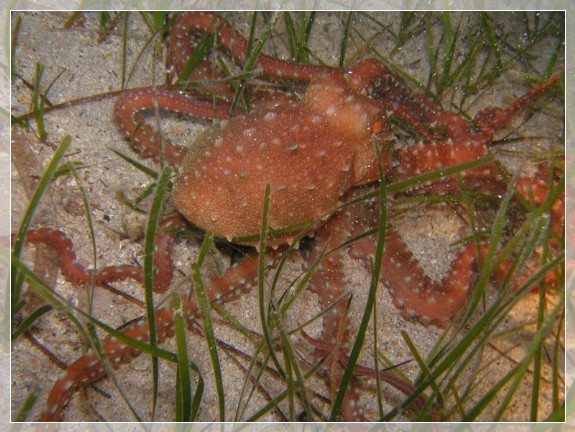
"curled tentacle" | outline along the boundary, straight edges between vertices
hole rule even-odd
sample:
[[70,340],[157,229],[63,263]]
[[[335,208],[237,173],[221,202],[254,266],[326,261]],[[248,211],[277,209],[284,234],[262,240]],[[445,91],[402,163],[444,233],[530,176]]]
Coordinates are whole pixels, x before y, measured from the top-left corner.
[[[243,65],[247,57],[247,41],[226,22],[220,15],[210,12],[188,12],[181,15],[177,20],[167,40],[169,56],[178,76],[184,69],[193,51],[190,39],[193,34],[199,33],[203,34],[208,33],[216,37],[216,44],[230,54],[236,62]],[[254,69],[261,72],[266,77],[284,78],[296,81],[308,82],[321,74],[328,73],[338,69],[327,66],[303,64],[279,59],[261,54],[255,64]]]
[[[475,245],[470,243],[466,245],[459,251],[450,268],[447,275],[439,282],[435,282],[425,273],[412,253],[395,230],[390,228],[387,232],[380,276],[381,279],[389,289],[395,306],[400,309],[404,317],[409,320],[417,319],[421,323],[426,325],[433,324],[441,326],[448,324],[461,309],[469,297],[469,287],[473,274],[473,269],[476,260]],[[373,239],[365,238],[353,244],[351,252],[352,256],[361,258],[365,265],[369,265],[367,258],[375,255],[375,243]]]
[[161,137],[151,126],[144,122],[141,112],[155,108],[164,108],[176,112],[207,118],[227,119],[230,114],[230,105],[221,101],[216,104],[212,101],[193,98],[164,89],[145,88],[127,91],[123,93],[116,103],[114,115],[119,127],[143,156],[158,161],[163,148],[163,156],[168,164],[179,167],[188,149],[183,146],[175,145],[168,140]]
[[483,110],[475,116],[475,123],[480,131],[472,138],[479,141],[487,141],[492,138],[494,132],[503,128],[510,120],[514,116],[529,103],[547,91],[551,87],[557,83],[562,76],[562,72],[556,72],[546,80],[518,98],[513,102],[504,108],[495,108],[491,107]]
[[[89,283],[94,276],[98,284],[129,278],[141,282],[143,278],[142,268],[131,265],[112,266],[101,269],[95,276],[77,263],[73,245],[70,239],[60,231],[45,229],[28,231],[27,241],[46,244],[57,249],[64,276],[71,282],[77,284]],[[97,354],[91,352],[81,357],[71,364],[65,372],[63,377],[56,381],[49,394],[47,404],[39,421],[50,422],[63,420],[64,410],[73,394],[81,388],[106,377],[107,372],[102,361]],[[213,278],[206,286],[206,294],[209,301],[223,302],[235,300],[243,293],[247,292],[253,287],[257,277],[257,253],[254,252],[243,257],[221,276]],[[158,234],[155,242],[157,253],[154,262],[158,270],[155,276],[156,288],[160,286],[164,290],[169,286],[173,271],[171,256],[175,233],[166,231]],[[103,350],[113,368],[129,362],[134,357],[141,353],[137,350],[115,338],[104,344]],[[158,309],[155,314],[158,343],[173,335],[174,313],[171,306]],[[137,340],[146,342],[150,341],[149,321],[142,319],[121,331],[126,335]],[[183,303],[183,313],[189,320],[198,315],[197,304],[192,300]],[[160,225],[165,229],[174,228],[181,223],[180,217],[165,219]]]
[[[26,235],[26,241],[32,243],[44,243],[58,251],[62,272],[65,278],[74,284],[81,285],[92,283],[97,285],[127,279],[132,279],[141,283],[143,279],[143,268],[135,265],[119,265],[109,266],[99,269],[95,272],[91,270],[87,270],[78,262],[72,241],[61,231],[47,228],[42,228],[35,230],[29,230]],[[172,279],[173,269],[171,256],[175,233],[168,230],[186,223],[180,216],[176,215],[165,219],[160,223],[160,227],[167,229],[158,233],[155,239],[155,245],[154,267],[158,270],[154,271],[154,292],[165,292],[169,286]]]
[[[39,420],[41,422],[59,422],[64,420],[64,410],[74,393],[81,388],[106,377],[107,373],[103,362],[96,353],[88,353],[75,361],[68,367],[63,376],[53,386],[48,397],[46,407]],[[103,349],[111,366],[116,368],[123,364],[127,363],[141,352],[118,340],[114,339],[104,344]],[[172,336],[174,319],[172,309],[169,307],[156,310],[155,317],[158,342]],[[124,334],[140,341],[149,342],[150,335],[148,321],[142,320],[123,330]]]

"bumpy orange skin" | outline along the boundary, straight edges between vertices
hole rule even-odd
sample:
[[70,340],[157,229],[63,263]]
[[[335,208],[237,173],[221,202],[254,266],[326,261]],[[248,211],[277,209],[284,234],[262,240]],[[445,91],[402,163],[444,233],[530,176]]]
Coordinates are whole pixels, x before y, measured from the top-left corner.
[[[260,230],[266,184],[271,187],[269,225],[271,229],[280,229],[309,220],[323,221],[338,205],[341,196],[352,187],[371,181],[377,165],[371,125],[375,124],[381,109],[374,101],[353,91],[341,73],[331,73],[320,77],[308,87],[302,101],[267,109],[259,109],[247,115],[229,120],[224,127],[213,129],[203,135],[189,153],[182,167],[173,195],[177,208],[186,218],[205,230],[229,239],[257,234]],[[279,245],[297,233],[292,231],[286,235],[270,237],[270,245]]]

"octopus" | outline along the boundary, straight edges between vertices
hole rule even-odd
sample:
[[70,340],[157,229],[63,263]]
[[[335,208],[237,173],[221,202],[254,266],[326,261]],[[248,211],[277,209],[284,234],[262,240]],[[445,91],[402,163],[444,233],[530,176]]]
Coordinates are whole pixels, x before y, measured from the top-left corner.
[[[103,266],[94,271],[83,265],[70,238],[60,229],[45,227],[32,228],[15,237],[17,248],[27,245],[45,245],[56,251],[63,278],[77,286],[105,286],[128,279],[150,287],[158,296],[173,289],[175,250],[179,232],[191,225],[206,233],[206,245],[214,238],[245,249],[230,268],[201,282],[193,278],[196,294],[187,293],[180,301],[156,307],[144,317],[127,324],[103,342],[99,348],[76,359],[54,383],[39,421],[62,421],[71,398],[81,388],[104,378],[112,371],[173,336],[179,316],[191,325],[200,316],[206,321],[199,305],[202,301],[220,304],[235,301],[250,291],[267,288],[265,278],[297,254],[303,259],[301,277],[279,298],[271,296],[269,313],[283,319],[284,305],[305,288],[318,298],[322,329],[312,337],[304,326],[296,333],[309,352],[307,369],[323,371],[330,393],[325,404],[340,403],[327,414],[314,414],[306,396],[300,395],[306,418],[368,420],[360,402],[366,377],[384,382],[405,396],[398,406],[420,410],[430,402],[423,390],[430,384],[417,386],[393,371],[363,365],[357,361],[364,337],[348,314],[353,297],[343,262],[347,256],[357,260],[373,275],[364,288],[370,296],[381,295],[385,285],[394,305],[406,321],[419,325],[443,328],[457,322],[469,310],[476,278],[492,279],[510,291],[525,294],[540,286],[557,284],[558,275],[555,266],[543,271],[532,267],[544,257],[540,251],[518,260],[512,253],[501,251],[518,237],[500,234],[502,246],[494,249],[488,238],[497,229],[481,227],[470,204],[452,203],[469,225],[476,225],[453,252],[451,263],[440,279],[429,276],[396,227],[399,210],[415,206],[397,204],[401,199],[453,196],[464,190],[474,194],[497,214],[498,209],[544,209],[548,222],[544,229],[551,232],[550,251],[559,251],[563,229],[564,196],[560,189],[562,172],[560,158],[535,161],[528,173],[511,174],[490,156],[494,136],[531,104],[545,96],[560,82],[561,72],[554,73],[503,107],[486,107],[472,118],[447,110],[430,97],[412,88],[405,79],[375,58],[366,57],[348,68],[298,63],[263,54],[251,59],[247,40],[220,15],[208,12],[186,12],[179,15],[167,35],[168,85],[124,90],[115,102],[114,117],[119,129],[142,157],[172,167],[163,170],[157,188],[163,182],[177,211],[152,218],[148,254],[143,266],[132,264]],[[234,88],[208,56],[202,56],[190,73],[189,61],[201,50],[190,41],[203,35],[213,37],[215,50],[225,53],[248,74],[285,83],[283,87],[253,86],[242,82]],[[198,136],[191,148],[166,139],[144,113],[164,111],[217,121]],[[276,367],[286,374],[288,352],[282,365],[275,354]],[[369,321],[371,308],[367,308],[358,327]],[[411,138],[399,144],[398,128]],[[173,186],[166,185],[173,168]],[[481,269],[493,261],[488,272]],[[297,390],[306,393],[305,385]]]

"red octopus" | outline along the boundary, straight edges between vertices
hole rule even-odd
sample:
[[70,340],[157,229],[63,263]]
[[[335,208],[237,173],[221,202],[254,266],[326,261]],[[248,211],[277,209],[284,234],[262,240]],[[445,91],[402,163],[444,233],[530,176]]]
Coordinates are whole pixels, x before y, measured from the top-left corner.
[[[251,112],[247,114],[230,104],[230,86],[203,84],[199,92],[218,92],[218,98],[203,98],[165,88],[126,90],[117,101],[114,115],[120,128],[143,157],[166,161],[178,171],[172,197],[181,216],[217,237],[249,245],[258,245],[267,189],[268,193],[267,228],[270,233],[263,244],[275,248],[289,245],[306,235],[314,236],[314,247],[303,250],[307,265],[315,267],[308,286],[318,295],[322,308],[334,310],[325,316],[320,340],[301,334],[316,350],[316,359],[329,352],[324,364],[329,366],[334,393],[341,382],[352,339],[352,330],[346,323],[346,286],[341,261],[345,253],[361,260],[369,269],[377,255],[381,202],[374,186],[385,174],[387,183],[395,183],[488,156],[491,138],[522,108],[559,81],[558,72],[503,109],[489,108],[480,112],[471,123],[461,115],[445,110],[423,94],[416,93],[396,74],[372,58],[363,59],[348,71],[325,66],[305,65],[260,55],[252,68],[260,75],[309,83],[301,99],[284,93],[247,89]],[[476,262],[490,253],[486,244],[470,241],[461,246],[446,276],[438,283],[425,274],[391,222],[385,231],[379,275],[405,319],[443,326],[452,321],[468,300]],[[211,33],[238,64],[243,65],[248,57],[246,41],[218,14],[189,12],[179,16],[167,38],[171,81],[180,79],[193,52],[190,37],[197,33]],[[143,269],[132,265],[105,267],[94,273],[78,264],[71,241],[60,231],[43,228],[26,233],[28,243],[45,243],[58,251],[64,276],[75,284],[102,284],[128,278],[143,282]],[[226,121],[202,135],[190,151],[163,138],[144,120],[141,112],[155,108]],[[86,354],[73,363],[52,388],[41,421],[62,421],[65,407],[77,389],[108,375],[98,354]],[[488,194],[505,195],[508,180],[492,162],[447,176],[435,176],[431,182],[417,186],[418,192],[452,193],[462,187]],[[257,252],[250,252],[220,277],[208,281],[207,296],[210,301],[229,302],[257,285]],[[173,272],[172,247],[176,235],[170,228],[184,226],[187,222],[177,214],[161,221],[154,248],[154,291],[165,292],[170,286]],[[519,176],[516,203],[527,201],[536,206],[547,205],[549,195],[557,181],[554,171],[541,163],[535,176]],[[357,365],[349,388],[345,394],[341,417],[345,419],[365,419],[358,407],[357,378],[363,374],[373,375],[375,371]],[[410,125],[421,140],[415,145],[384,147],[391,133],[392,118],[398,117]],[[103,346],[111,366],[117,367],[138,353],[123,341],[112,339]],[[158,342],[173,334],[174,312],[170,306],[158,309],[155,314]],[[216,81],[221,77],[210,62],[204,59],[186,80]],[[559,194],[550,207],[550,227],[560,236],[563,222],[563,197]],[[122,330],[124,334],[138,340],[150,341],[149,326],[144,319]],[[388,371],[379,375],[410,397],[416,389]],[[509,257],[493,269],[495,278],[504,281],[513,265]],[[185,315],[191,318],[199,314],[194,299],[184,303]],[[412,400],[420,407],[426,400],[415,395]],[[518,275],[521,281],[529,276],[529,272]],[[364,195],[372,197],[366,205]]]

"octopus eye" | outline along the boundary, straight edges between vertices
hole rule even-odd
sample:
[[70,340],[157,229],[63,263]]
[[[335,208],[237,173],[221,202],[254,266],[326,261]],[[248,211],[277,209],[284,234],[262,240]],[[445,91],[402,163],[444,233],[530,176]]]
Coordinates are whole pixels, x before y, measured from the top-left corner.
[[381,120],[376,120],[375,122],[370,125],[371,132],[374,134],[378,134],[382,132],[383,130],[383,121]]

